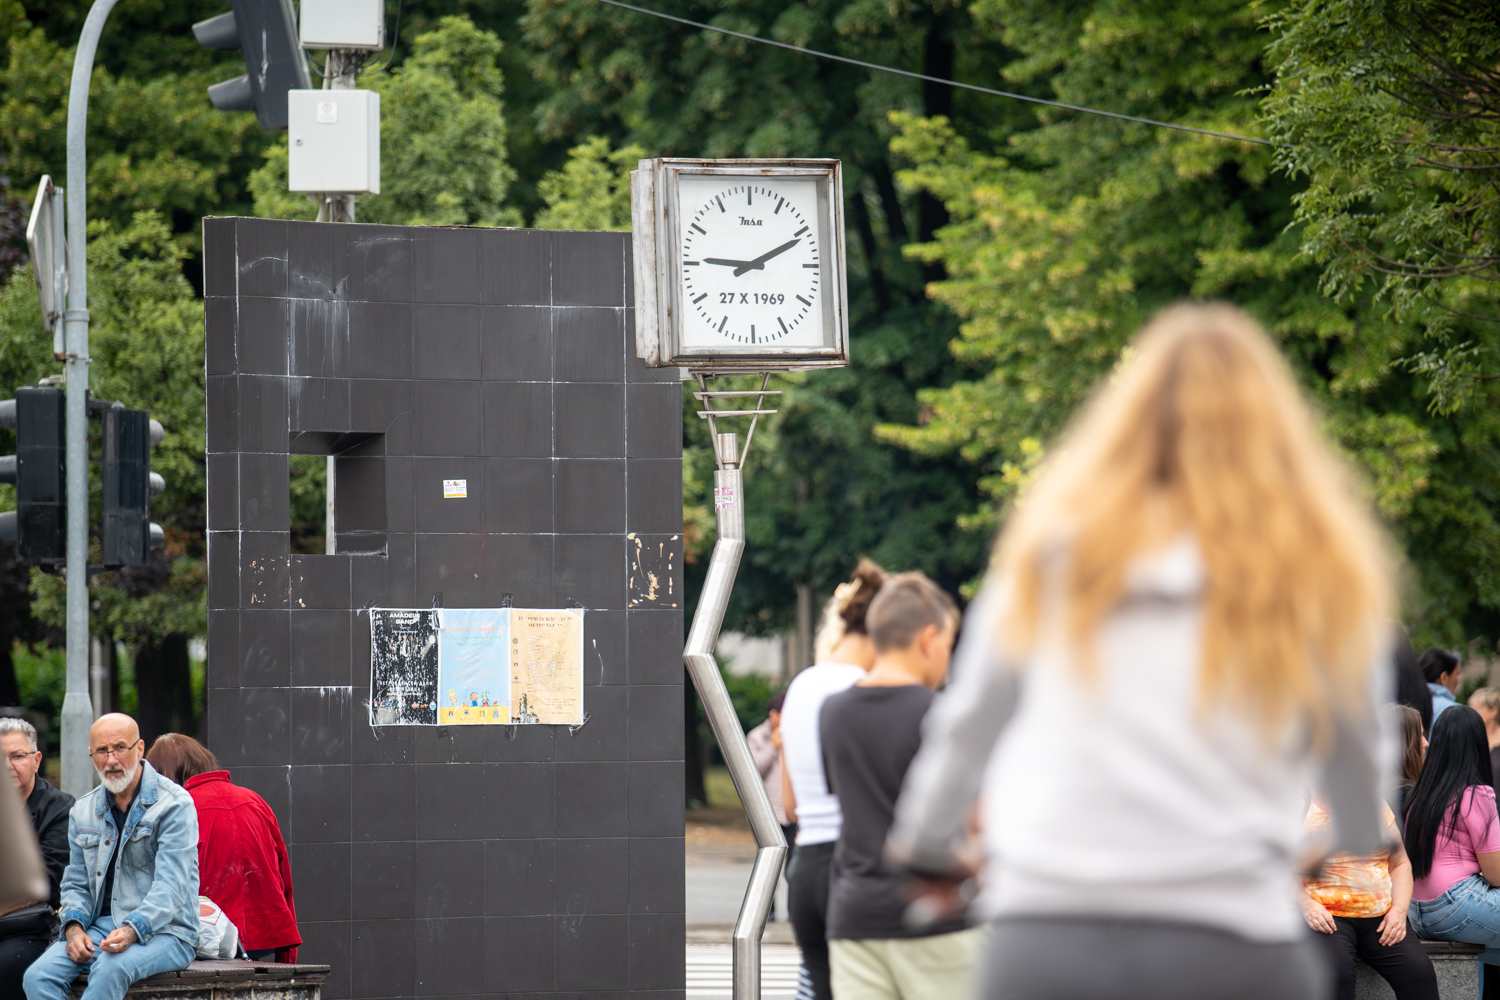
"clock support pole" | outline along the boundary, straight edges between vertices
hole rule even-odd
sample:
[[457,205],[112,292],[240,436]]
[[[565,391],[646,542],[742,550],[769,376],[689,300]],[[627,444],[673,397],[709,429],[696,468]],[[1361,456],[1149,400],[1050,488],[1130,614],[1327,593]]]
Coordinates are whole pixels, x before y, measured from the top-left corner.
[[[717,464],[714,493],[718,535],[684,652],[684,661],[696,687],[757,841],[757,854],[732,937],[732,1000],[760,1000],[761,940],[788,848],[713,654],[744,547],[743,468],[759,417],[777,412],[765,407],[765,396],[781,394],[767,389],[770,374],[763,374],[760,391],[708,391],[706,377],[700,374],[694,396],[701,406],[698,416],[708,421]],[[742,450],[736,434],[718,432],[718,419],[750,417],[749,429]],[[752,409],[714,409],[715,400],[755,399]]]

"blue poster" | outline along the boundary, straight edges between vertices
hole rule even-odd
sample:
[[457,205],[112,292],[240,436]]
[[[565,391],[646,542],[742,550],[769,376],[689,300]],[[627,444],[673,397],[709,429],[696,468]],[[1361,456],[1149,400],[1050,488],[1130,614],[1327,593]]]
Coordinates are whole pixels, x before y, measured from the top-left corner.
[[439,611],[438,676],[438,725],[510,724],[510,609],[443,609]]

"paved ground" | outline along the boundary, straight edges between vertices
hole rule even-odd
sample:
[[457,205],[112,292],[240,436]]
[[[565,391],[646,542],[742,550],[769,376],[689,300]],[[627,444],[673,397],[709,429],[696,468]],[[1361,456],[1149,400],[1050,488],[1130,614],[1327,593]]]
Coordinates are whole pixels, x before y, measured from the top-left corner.
[[[694,810],[686,827],[686,912],[688,925],[705,924],[731,924],[736,920],[753,864],[756,847],[742,813],[734,810]],[[786,916],[786,885],[784,877],[779,884],[774,915],[784,921]]]
[[[716,1000],[731,997],[731,957],[728,942],[754,862],[755,844],[741,813],[724,810],[703,810],[692,813],[686,832],[687,1000]],[[785,919],[785,879],[778,888],[776,914],[781,920],[768,924],[762,946],[762,1000],[789,1000],[794,997],[800,957]]]

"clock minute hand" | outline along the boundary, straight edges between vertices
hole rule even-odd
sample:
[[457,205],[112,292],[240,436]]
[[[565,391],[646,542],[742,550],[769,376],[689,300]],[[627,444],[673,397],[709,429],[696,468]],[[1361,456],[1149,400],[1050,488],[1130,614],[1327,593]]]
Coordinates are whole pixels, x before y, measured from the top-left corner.
[[766,262],[790,249],[802,241],[799,239],[793,239],[748,262],[742,262],[740,266],[736,268],[734,275],[739,276],[751,269],[761,270]]

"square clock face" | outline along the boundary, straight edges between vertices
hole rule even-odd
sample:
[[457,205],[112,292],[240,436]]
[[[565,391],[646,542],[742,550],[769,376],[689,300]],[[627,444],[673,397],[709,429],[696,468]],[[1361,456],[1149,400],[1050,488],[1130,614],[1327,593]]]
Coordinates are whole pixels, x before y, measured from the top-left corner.
[[685,175],[677,182],[680,348],[692,353],[772,346],[815,350],[830,346],[826,297],[831,292],[822,267],[829,242],[827,213],[819,207],[820,179],[805,177],[739,177],[716,175]]
[[642,338],[655,345],[642,354],[651,364],[711,368],[717,365],[745,369],[760,365],[767,369],[842,365],[847,361],[841,193],[837,160],[664,160],[642,161],[636,210],[637,284],[657,293],[655,306],[637,292],[638,332],[654,317],[655,335]]

